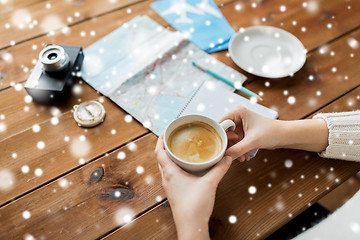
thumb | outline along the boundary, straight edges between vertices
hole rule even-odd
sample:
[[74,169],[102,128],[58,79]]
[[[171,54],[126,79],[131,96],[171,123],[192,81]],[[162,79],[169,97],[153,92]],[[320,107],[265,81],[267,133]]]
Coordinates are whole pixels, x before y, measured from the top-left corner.
[[252,143],[249,139],[250,138],[244,138],[236,144],[227,149],[225,153],[226,156],[230,156],[232,159],[236,159],[243,155],[249,151],[256,148],[257,147],[254,147]]
[[232,162],[232,161],[231,157],[227,156],[225,156],[222,160],[212,167],[209,172],[204,175],[204,178],[206,178],[212,182],[217,186],[220,181],[226,173],[228,170]]

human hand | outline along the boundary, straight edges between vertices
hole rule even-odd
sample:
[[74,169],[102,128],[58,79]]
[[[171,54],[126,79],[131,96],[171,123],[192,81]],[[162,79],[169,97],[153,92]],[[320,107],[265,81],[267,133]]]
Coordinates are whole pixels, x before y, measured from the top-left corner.
[[219,183],[231,165],[231,158],[229,157],[224,158],[214,166],[203,176],[196,176],[184,171],[169,158],[164,148],[163,133],[158,139],[155,151],[159,166],[162,178],[162,184],[170,204],[178,234],[178,239],[209,239],[208,224],[214,205],[216,189]]
[[264,117],[243,107],[239,105],[233,108],[220,119],[220,123],[221,122],[227,119],[231,120],[236,124],[236,128],[234,132],[227,132],[229,143],[228,148],[225,154],[229,156],[233,159],[238,159],[242,162],[246,160],[251,160],[248,152],[254,149],[262,148],[269,149],[274,149],[279,143],[279,138],[275,137],[278,136],[279,122],[275,120]]
[[233,160],[238,158],[242,161],[251,159],[247,152],[254,149],[269,149],[284,148],[299,149],[308,151],[319,152],[324,151],[328,144],[328,138],[329,132],[326,123],[323,118],[315,119],[310,119],[290,121],[283,121],[266,118],[241,106],[237,106],[232,109],[220,119],[220,122],[230,118],[236,125],[236,128],[234,132],[228,132],[229,145],[225,155],[230,156]]

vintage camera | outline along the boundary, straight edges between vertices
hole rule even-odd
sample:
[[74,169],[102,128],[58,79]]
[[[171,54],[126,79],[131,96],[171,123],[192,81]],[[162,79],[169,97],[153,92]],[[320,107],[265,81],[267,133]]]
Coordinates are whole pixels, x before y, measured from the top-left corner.
[[69,96],[76,77],[81,68],[84,56],[81,47],[75,46],[66,46],[49,44],[39,53],[39,59],[31,73],[24,87],[29,95],[36,101],[45,103],[50,102],[66,100]]

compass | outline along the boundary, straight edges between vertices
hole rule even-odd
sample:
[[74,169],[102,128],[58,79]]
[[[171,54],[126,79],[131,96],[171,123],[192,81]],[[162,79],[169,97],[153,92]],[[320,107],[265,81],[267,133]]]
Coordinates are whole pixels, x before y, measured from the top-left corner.
[[75,120],[78,124],[79,126],[86,127],[92,127],[97,125],[103,122],[104,120],[105,114],[105,110],[102,104],[96,101],[86,101],[88,102],[84,102],[79,105],[74,105],[73,107],[74,111],[73,115]]

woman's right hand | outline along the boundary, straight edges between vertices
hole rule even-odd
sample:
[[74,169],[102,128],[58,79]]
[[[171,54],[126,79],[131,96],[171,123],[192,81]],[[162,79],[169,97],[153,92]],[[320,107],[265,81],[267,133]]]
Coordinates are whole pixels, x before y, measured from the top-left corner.
[[229,145],[225,155],[229,156],[233,159],[238,159],[241,161],[250,160],[250,156],[246,153],[254,149],[264,148],[265,149],[272,149],[276,148],[279,144],[279,135],[280,121],[275,120],[264,117],[243,107],[239,105],[233,108],[220,119],[220,122],[229,119],[233,121],[236,125],[236,128],[234,132],[229,131],[227,134],[228,135]]
[[234,132],[228,132],[229,145],[225,155],[229,156],[233,159],[240,159],[240,161],[251,160],[248,152],[254,149],[271,149],[282,148],[299,149],[307,151],[318,152],[324,151],[328,145],[328,140],[329,132],[325,120],[320,118],[290,121],[284,121],[276,120],[264,117],[241,106],[236,106],[221,118],[220,122],[230,118],[236,125],[236,128]]

